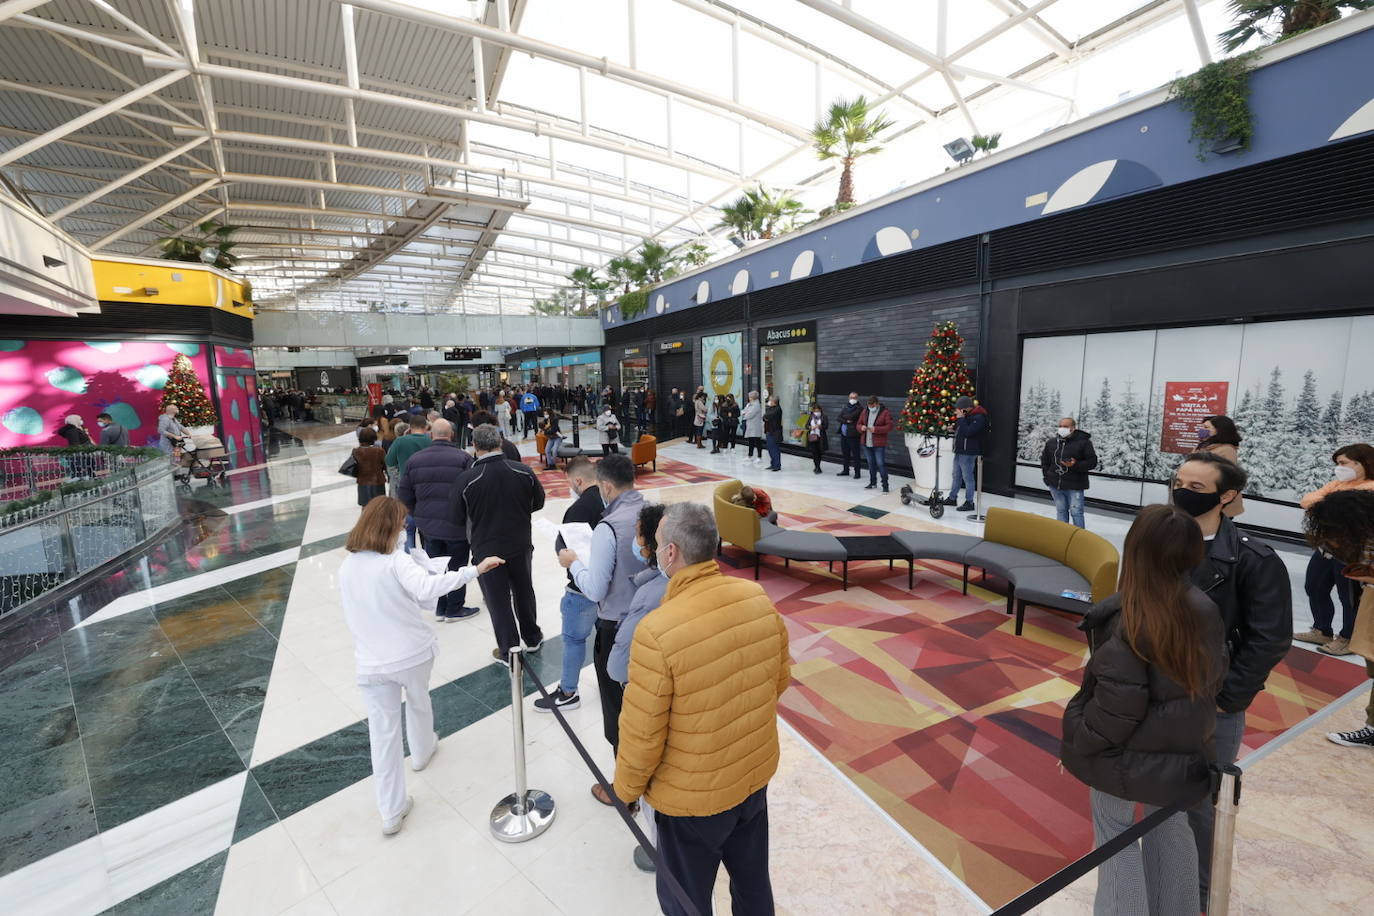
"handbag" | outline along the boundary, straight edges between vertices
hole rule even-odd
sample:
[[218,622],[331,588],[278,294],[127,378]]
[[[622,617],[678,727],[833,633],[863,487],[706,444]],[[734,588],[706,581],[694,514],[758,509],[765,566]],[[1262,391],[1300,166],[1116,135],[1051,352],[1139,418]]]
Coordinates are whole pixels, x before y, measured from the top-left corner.
[[1362,589],[1356,618],[1349,645],[1350,650],[1370,661],[1374,661],[1374,588],[1367,587]]
[[359,473],[359,467],[355,456],[350,454],[339,468],[339,473],[348,476],[356,478]]

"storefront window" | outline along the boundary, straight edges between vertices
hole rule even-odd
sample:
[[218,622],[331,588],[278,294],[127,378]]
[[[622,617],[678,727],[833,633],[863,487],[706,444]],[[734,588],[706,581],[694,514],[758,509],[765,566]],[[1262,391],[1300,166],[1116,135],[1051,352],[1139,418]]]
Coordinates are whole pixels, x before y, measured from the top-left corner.
[[808,410],[816,395],[815,385],[816,369],[816,342],[814,321],[801,324],[759,330],[760,354],[761,392],[777,396],[783,415],[784,433],[803,424]]
[[647,357],[624,359],[620,361],[620,390],[623,391],[648,386],[649,362]]

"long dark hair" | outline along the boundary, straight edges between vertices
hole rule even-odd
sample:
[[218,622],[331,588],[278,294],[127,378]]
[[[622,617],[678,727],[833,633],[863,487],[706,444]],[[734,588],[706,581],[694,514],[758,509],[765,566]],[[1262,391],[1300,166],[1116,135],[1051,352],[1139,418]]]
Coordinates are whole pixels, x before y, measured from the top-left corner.
[[1202,441],[1200,446],[1227,444],[1238,447],[1242,443],[1242,438],[1234,422],[1230,417],[1223,415],[1212,415],[1204,418],[1204,422],[1210,422],[1215,430],[1215,434]]
[[1358,443],[1339,448],[1332,455],[1333,462],[1340,457],[1344,457],[1361,465],[1364,469],[1366,480],[1374,480],[1374,447],[1364,443]]
[[1126,537],[1119,590],[1121,606],[1121,634],[1133,651],[1186,689],[1189,695],[1197,698],[1206,692],[1212,677],[1208,655],[1203,643],[1201,622],[1185,596],[1191,585],[1186,575],[1205,557],[1201,530],[1193,518],[1174,505],[1150,505],[1141,510]]
[[1374,543],[1374,491],[1362,490],[1341,490],[1332,492],[1308,508],[1304,518],[1304,528],[1309,543],[1316,548],[1326,551],[1346,563],[1362,563],[1364,554]]

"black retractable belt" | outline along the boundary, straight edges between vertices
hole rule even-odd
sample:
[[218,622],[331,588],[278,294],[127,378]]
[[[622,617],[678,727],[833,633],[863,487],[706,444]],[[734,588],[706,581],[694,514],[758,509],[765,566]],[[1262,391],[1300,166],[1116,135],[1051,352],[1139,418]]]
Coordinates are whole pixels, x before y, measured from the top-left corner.
[[[584,762],[606,794],[642,849],[649,855],[669,889],[689,916],[702,916],[700,910],[696,907],[674,875],[666,867],[656,847],[650,842],[627,807],[619,798],[557,706],[551,704],[551,710]],[[549,694],[537,674],[528,666],[524,666],[525,673],[529,676],[542,698],[549,699]]]

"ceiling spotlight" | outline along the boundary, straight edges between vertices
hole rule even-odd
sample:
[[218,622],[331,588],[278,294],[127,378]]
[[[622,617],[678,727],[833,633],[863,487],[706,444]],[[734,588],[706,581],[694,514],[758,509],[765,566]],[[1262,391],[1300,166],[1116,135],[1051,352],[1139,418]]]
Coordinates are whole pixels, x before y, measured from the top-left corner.
[[974,150],[969,141],[961,137],[943,145],[944,150],[957,162],[961,164],[973,158],[974,154]]
[[739,235],[731,235],[728,240],[739,249],[745,248],[745,242]]
[[45,267],[54,268],[64,266],[66,262],[47,255],[43,255],[42,258]]

